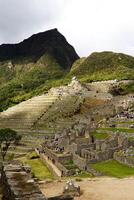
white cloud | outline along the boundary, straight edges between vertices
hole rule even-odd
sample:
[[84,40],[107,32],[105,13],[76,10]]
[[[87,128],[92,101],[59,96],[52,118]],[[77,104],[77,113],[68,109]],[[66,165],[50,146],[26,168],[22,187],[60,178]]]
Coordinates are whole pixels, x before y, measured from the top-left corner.
[[67,0],[4,0],[0,0],[0,36],[1,42],[14,42],[26,37],[36,32],[43,31],[48,29],[57,27],[59,30],[76,49],[78,53],[82,56],[86,56],[95,51],[101,51],[110,50],[118,52],[122,52],[134,55],[134,23],[134,14],[133,10],[134,6],[134,0]]
[[43,31],[52,23],[54,24],[56,20],[58,20],[59,16],[62,11],[62,6],[61,1],[63,0],[0,0],[0,34],[1,42],[17,42],[34,33],[43,30]]
[[[72,0],[69,6],[66,10],[64,17],[60,26],[64,33],[64,34],[68,35],[69,40],[76,46],[79,51],[81,55],[87,55],[93,51],[100,51],[107,50],[120,51],[125,52],[133,54],[134,50],[132,43],[134,43],[134,27],[133,23],[134,19],[134,15],[133,10],[134,4],[133,0],[86,0],[80,1],[76,0]],[[129,51],[129,45],[131,50]],[[131,39],[129,38],[131,34]],[[127,50],[126,48],[127,45]]]

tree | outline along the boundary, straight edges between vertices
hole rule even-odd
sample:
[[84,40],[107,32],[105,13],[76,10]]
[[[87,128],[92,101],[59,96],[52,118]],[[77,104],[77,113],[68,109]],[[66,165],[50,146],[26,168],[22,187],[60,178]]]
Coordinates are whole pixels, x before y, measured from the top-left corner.
[[20,136],[22,135],[18,135],[17,132],[9,128],[5,128],[7,129],[0,129],[0,149],[3,162],[5,159],[5,157],[10,146],[12,144],[15,146],[18,144],[22,137]]

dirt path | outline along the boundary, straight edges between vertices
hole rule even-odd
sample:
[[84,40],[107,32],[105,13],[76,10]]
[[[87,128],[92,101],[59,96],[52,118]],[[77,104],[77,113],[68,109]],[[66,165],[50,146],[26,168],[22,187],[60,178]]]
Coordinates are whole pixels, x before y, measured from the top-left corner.
[[[110,178],[106,178],[104,177],[102,178],[87,179],[76,183],[81,186],[80,187],[83,193],[80,197],[76,197],[75,200],[134,200],[134,177],[132,178],[120,179]],[[47,183],[40,185],[40,187],[42,191],[47,197],[54,196],[61,194],[65,185],[66,181],[60,181],[62,182],[54,181],[56,182]]]

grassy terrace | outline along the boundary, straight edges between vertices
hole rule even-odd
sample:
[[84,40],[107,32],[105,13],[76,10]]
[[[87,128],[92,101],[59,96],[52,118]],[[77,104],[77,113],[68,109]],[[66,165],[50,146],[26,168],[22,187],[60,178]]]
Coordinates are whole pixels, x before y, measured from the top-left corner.
[[53,177],[50,171],[49,170],[42,162],[35,153],[31,153],[33,154],[30,154],[24,157],[19,158],[19,162],[20,160],[23,164],[28,165],[31,167],[31,172],[32,170],[33,177],[38,178],[40,180],[49,179],[53,179]]
[[88,172],[84,171],[81,171],[77,176],[76,178],[90,178],[94,176]]
[[127,121],[129,122],[125,121],[121,121],[123,122],[113,122],[116,124],[131,124],[129,125],[134,124],[134,121]]
[[69,161],[64,162],[64,167],[65,165],[66,169],[70,170],[74,170],[79,168],[73,163],[73,160]]
[[106,139],[108,136],[108,134],[106,133],[102,133],[104,132],[100,133],[99,131],[99,133],[95,131],[95,132],[90,133],[92,134],[92,137],[93,135],[95,139],[100,140]]
[[73,177],[75,176],[77,180],[78,177],[78,179],[81,178],[79,179],[84,178],[88,178],[93,176],[88,172],[80,170],[74,163],[72,159],[71,161],[68,161],[64,162],[64,167],[65,165],[66,169],[71,170],[75,170],[79,173],[77,175],[76,173]]
[[99,128],[96,130],[101,131],[108,131],[117,132],[118,130],[118,132],[131,133],[129,134],[134,133],[134,129],[130,128],[131,129],[127,128],[117,128],[109,127],[107,128]]
[[94,164],[91,165],[93,169],[94,168],[97,171],[101,173],[106,176],[110,176],[118,178],[122,178],[130,176],[134,176],[134,168],[129,167],[119,163],[117,161],[113,160],[107,160],[109,161],[105,161]]

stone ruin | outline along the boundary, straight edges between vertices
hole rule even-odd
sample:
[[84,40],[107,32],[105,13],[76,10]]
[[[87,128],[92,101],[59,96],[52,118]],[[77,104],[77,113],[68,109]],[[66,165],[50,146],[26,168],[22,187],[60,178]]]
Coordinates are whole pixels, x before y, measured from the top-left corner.
[[[94,175],[96,175],[96,172],[92,171],[91,166],[90,164],[103,161],[114,158],[114,153],[119,151],[122,150],[126,150],[129,146],[128,139],[125,135],[121,135],[117,133],[113,135],[109,134],[108,137],[102,140],[98,140],[93,137],[94,136],[90,134],[90,130],[85,127],[81,126],[80,130],[70,130],[68,129],[61,134],[57,134],[53,140],[50,140],[45,143],[42,147],[41,151],[61,172],[61,176],[69,176],[77,174],[76,167],[81,170],[87,171],[93,174]],[[67,163],[73,163],[74,169],[72,167],[71,169],[67,168],[66,162]]]
[[65,191],[67,192],[64,192],[59,196],[50,197],[48,198],[44,196],[40,190],[36,182],[31,177],[31,171],[30,167],[26,166],[22,166],[18,161],[13,161],[12,163],[8,164],[7,163],[2,171],[1,176],[2,196],[2,200],[73,200],[74,198],[74,193],[75,195],[79,194],[79,187],[77,187],[72,183],[67,183],[67,185],[69,184],[68,190]]
[[74,197],[75,196],[80,196],[80,186],[78,186],[74,183],[75,182],[71,180],[67,182],[63,192],[64,196],[66,194]]
[[46,197],[43,195],[35,182],[31,177],[30,171],[26,166],[26,168],[17,163],[18,164],[7,164],[2,171],[1,179],[3,196],[3,200],[46,200]]
[[133,168],[134,168],[134,147],[132,146],[130,146],[130,147],[124,150],[120,150],[119,152],[115,152],[114,155],[114,159],[121,163]]

